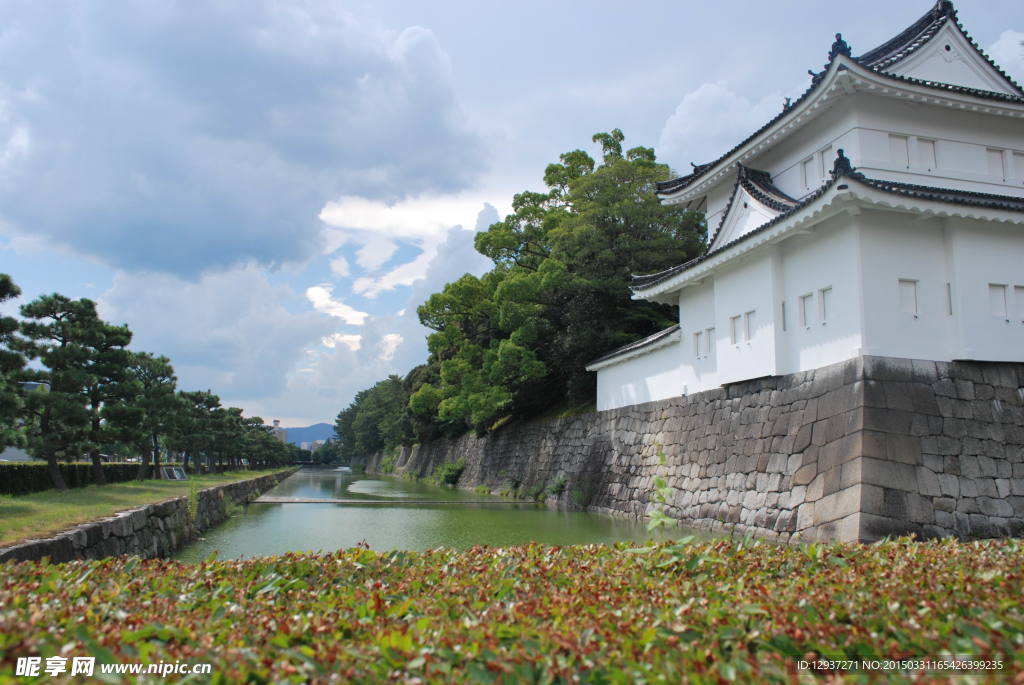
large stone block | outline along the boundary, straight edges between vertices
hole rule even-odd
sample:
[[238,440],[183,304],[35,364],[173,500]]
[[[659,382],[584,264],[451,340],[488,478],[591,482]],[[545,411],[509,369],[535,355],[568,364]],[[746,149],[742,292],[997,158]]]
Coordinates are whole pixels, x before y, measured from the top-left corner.
[[928,468],[922,466],[917,468],[918,490],[922,495],[933,497],[941,496],[942,492],[937,474]]
[[916,467],[903,463],[865,457],[861,459],[861,465],[863,482],[899,490],[917,492],[917,478]]

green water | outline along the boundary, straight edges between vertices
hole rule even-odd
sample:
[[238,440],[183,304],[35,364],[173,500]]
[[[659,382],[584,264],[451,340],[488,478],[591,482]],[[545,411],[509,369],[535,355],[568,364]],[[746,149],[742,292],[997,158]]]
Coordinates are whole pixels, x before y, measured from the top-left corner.
[[[304,498],[360,499],[368,503],[356,505],[317,503],[261,504],[253,503],[179,552],[176,559],[197,562],[216,552],[220,560],[280,554],[291,551],[331,551],[365,542],[374,550],[421,550],[440,547],[464,549],[475,545],[508,546],[534,541],[554,545],[643,541],[650,538],[644,523],[594,514],[550,510],[539,504],[523,502],[510,503],[508,499],[386,477],[356,475],[346,471],[303,469],[264,494],[270,496]],[[444,500],[441,504],[395,506],[393,502],[411,499]],[[669,534],[679,537],[690,532],[674,527]],[[480,500],[492,502],[480,504],[459,503]]]

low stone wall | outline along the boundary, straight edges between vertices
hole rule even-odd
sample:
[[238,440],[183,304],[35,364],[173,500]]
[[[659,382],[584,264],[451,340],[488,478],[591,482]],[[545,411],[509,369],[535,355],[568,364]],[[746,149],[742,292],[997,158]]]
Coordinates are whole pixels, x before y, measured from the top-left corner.
[[199,491],[193,516],[189,511],[189,496],[183,496],[119,513],[111,517],[80,525],[50,538],[29,540],[17,545],[0,549],[0,562],[34,560],[47,557],[53,562],[63,562],[78,559],[95,559],[123,555],[133,555],[145,558],[166,557],[178,550],[194,537],[228,518],[231,505],[247,503],[278,484],[299,469],[291,470],[209,488]]
[[[654,477],[664,476],[674,493],[664,512],[688,526],[719,531],[749,532],[776,540],[874,540],[886,535],[913,533],[929,536],[985,537],[1024,534],[1024,364],[942,363],[864,356],[809,372],[749,381],[693,395],[563,419],[512,424],[484,438],[470,435],[404,449],[396,461],[396,471],[426,476],[439,464],[463,460],[466,466],[459,484],[544,496],[554,504],[634,517],[644,517],[652,505]],[[382,457],[375,454],[367,469],[379,470]]]

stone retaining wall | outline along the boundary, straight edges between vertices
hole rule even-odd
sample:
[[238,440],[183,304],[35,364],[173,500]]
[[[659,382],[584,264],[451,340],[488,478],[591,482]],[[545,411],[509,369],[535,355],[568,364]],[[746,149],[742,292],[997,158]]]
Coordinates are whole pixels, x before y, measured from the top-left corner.
[[0,562],[34,560],[48,557],[53,562],[63,562],[78,559],[95,559],[123,555],[135,555],[143,558],[168,557],[202,532],[224,521],[229,515],[231,506],[249,502],[299,469],[292,469],[280,473],[213,487],[199,491],[193,516],[189,511],[189,496],[183,496],[119,513],[113,516],[81,525],[50,538],[29,540],[17,545],[0,549]]
[[[396,470],[426,477],[442,462],[465,461],[460,487],[484,486],[547,498],[551,504],[635,517],[644,517],[652,505],[654,477],[665,476],[674,493],[664,512],[688,526],[719,531],[749,532],[776,540],[874,540],[886,535],[913,533],[929,536],[954,535],[965,538],[1024,534],[1024,364],[946,363],[864,356],[809,372],[743,382],[693,395],[563,419],[512,424],[484,438],[468,435],[403,449],[396,462]],[[383,455],[374,455],[367,469],[379,470]]]

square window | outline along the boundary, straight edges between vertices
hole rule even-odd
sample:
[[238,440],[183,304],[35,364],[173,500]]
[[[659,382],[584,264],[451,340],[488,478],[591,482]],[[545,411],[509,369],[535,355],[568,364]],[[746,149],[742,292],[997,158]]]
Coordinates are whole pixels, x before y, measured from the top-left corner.
[[905,313],[911,314],[916,317],[918,313],[917,288],[917,281],[909,279],[898,279],[900,310]]
[[1007,286],[1003,284],[992,284],[990,283],[988,287],[989,291],[989,303],[991,315],[1000,318],[1007,319]]
[[919,165],[929,170],[933,170],[937,168],[935,145],[935,141],[926,139],[918,139],[918,149]]
[[819,317],[822,324],[824,324],[828,321],[831,311],[831,298],[832,288],[829,286],[819,290]]
[[746,342],[750,342],[755,332],[755,317],[756,311],[752,310],[745,313],[744,316],[744,339]]
[[890,152],[890,156],[893,164],[899,168],[909,168],[909,153],[908,136],[889,134]]
[[1005,179],[1004,155],[1001,149],[987,148],[986,155],[989,175],[1001,179]]
[[813,293],[808,293],[799,297],[799,322],[801,326],[809,327],[811,324],[813,301]]

